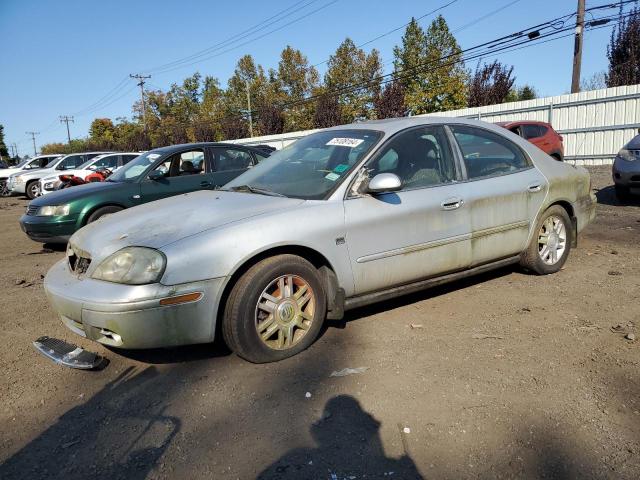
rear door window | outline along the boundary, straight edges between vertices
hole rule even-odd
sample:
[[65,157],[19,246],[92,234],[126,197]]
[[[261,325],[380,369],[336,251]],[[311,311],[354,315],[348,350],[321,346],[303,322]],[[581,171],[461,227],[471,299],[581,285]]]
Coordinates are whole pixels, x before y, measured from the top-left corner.
[[521,127],[523,131],[523,137],[528,140],[530,139],[537,138],[541,136],[540,131],[540,129],[538,125],[526,124]]
[[250,153],[243,150],[230,148],[215,148],[214,151],[215,159],[214,159],[216,171],[220,172],[223,171],[229,171],[242,170],[248,168],[253,165],[253,159]]
[[468,178],[472,179],[507,174],[529,167],[529,162],[518,146],[502,136],[490,131],[478,128],[459,125],[454,125],[450,127],[461,150]]

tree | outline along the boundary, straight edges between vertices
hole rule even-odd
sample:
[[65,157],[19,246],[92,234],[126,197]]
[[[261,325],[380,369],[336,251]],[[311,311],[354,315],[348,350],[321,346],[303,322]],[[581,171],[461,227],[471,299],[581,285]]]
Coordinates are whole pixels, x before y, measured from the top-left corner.
[[309,65],[307,57],[303,55],[301,51],[288,46],[281,52],[277,71],[270,71],[270,88],[268,92],[268,104],[272,105],[277,102],[285,106],[283,113],[285,123],[282,129],[289,131],[308,129],[312,127],[312,123],[314,106],[312,102],[303,102],[319,84],[319,76],[317,71],[314,67]]
[[512,87],[508,94],[504,100],[504,102],[510,102],[530,100],[534,99],[538,97],[538,95],[534,87],[527,85],[518,88]]
[[586,79],[582,79],[580,83],[580,90],[585,91],[603,89],[607,87],[606,82],[606,74],[603,70],[595,73],[590,77]]
[[450,31],[444,18],[440,15],[431,24],[425,33],[414,18],[406,28],[401,47],[394,47],[394,66],[397,77],[405,89],[405,102],[410,113],[417,114],[463,108],[466,104],[466,83],[468,75],[462,62],[462,52],[454,36]]
[[324,93],[320,93],[317,103],[313,119],[314,128],[326,128],[338,125],[344,123],[341,106],[336,95]]
[[283,133],[285,124],[285,117],[281,108],[275,105],[263,105],[257,112],[257,125],[261,135],[270,135]]
[[361,49],[357,47],[351,39],[347,38],[330,57],[324,82],[327,92],[334,92],[341,107],[342,116],[346,122],[352,122],[357,119],[374,117],[374,101],[380,90],[379,81],[382,74],[382,64],[378,50],[373,49],[368,55]]
[[380,119],[388,118],[403,117],[406,113],[406,107],[404,101],[404,88],[401,82],[395,80],[386,85],[386,86],[376,99],[375,104],[376,117]]
[[5,143],[4,136],[4,126],[0,124],[0,157],[5,158],[9,157],[9,155],[7,147]]
[[613,87],[640,83],[640,9],[634,8],[630,12],[628,17],[622,19],[618,27],[613,30],[607,50],[607,55],[609,62],[609,67],[606,76],[606,83],[607,87]]
[[99,150],[117,148],[115,144],[115,128],[113,122],[107,118],[97,118],[91,123],[89,131],[89,139],[95,146],[95,148]]
[[516,78],[512,77],[513,67],[508,67],[495,60],[492,63],[483,65],[481,68],[479,63],[474,73],[469,82],[468,91],[468,107],[476,107],[502,103],[507,99]]

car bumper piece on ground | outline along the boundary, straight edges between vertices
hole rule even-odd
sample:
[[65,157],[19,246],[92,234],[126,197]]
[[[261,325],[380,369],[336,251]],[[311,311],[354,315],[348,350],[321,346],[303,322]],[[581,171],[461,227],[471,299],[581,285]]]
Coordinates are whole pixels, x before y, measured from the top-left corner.
[[[165,347],[212,342],[215,334],[216,305],[225,279],[220,278],[178,285],[168,286],[160,284],[138,285],[123,285],[86,278],[81,278],[70,272],[66,259],[57,263],[46,276],[44,286],[48,299],[67,327],[77,334],[108,346],[133,349]],[[161,301],[199,292],[196,300],[162,305]]]

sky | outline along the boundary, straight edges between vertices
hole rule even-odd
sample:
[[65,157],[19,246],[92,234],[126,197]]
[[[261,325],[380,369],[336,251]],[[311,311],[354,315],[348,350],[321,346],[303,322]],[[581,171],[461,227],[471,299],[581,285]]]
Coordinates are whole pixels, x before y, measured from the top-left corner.
[[[232,2],[199,0],[111,0],[105,3],[94,0],[0,0],[0,122],[5,128],[5,144],[17,143],[19,154],[33,155],[32,142],[26,131],[41,132],[36,138],[37,147],[45,143],[66,141],[66,126],[59,121],[59,115],[73,115],[76,121],[70,125],[72,138],[85,137],[93,118],[131,117],[131,106],[140,96],[139,89],[128,75],[151,70],[147,88],[165,89],[195,72],[216,77],[225,85],[241,55],[250,54],[266,69],[277,66],[280,51],[287,45],[300,49],[313,65],[325,61],[347,36],[360,45],[452,1],[450,0],[306,0],[236,0]],[[463,49],[575,11],[577,0],[457,0],[441,11]],[[497,56],[500,61],[514,66],[516,85],[531,84],[541,96],[560,95],[570,90],[574,38],[568,38]],[[607,68],[606,48],[612,28],[604,28],[586,33],[583,50],[582,78],[587,78]],[[233,37],[233,39],[196,63],[167,71],[153,71],[157,67],[217,45]],[[392,60],[393,45],[399,44],[404,28],[362,47],[367,51],[376,47],[385,62]],[[259,33],[247,34],[247,29],[294,5],[301,9],[279,22],[273,20],[261,25]],[[587,0],[587,7],[608,3],[604,0]],[[419,21],[425,29],[434,18],[434,14]],[[326,66],[323,62],[317,67],[322,75]],[[387,74],[393,65],[386,64]],[[476,60],[468,68],[475,68]]]

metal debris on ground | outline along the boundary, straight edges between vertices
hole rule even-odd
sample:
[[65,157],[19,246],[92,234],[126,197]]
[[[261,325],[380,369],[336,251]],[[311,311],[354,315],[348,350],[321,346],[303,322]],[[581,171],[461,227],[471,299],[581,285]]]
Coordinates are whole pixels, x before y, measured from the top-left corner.
[[619,276],[623,274],[619,271],[614,270],[610,270],[608,273],[608,275],[613,276]]
[[410,324],[410,327],[413,329],[422,329],[423,327],[423,325],[421,324]]
[[339,371],[333,371],[330,375],[330,377],[342,377],[355,374],[359,374],[364,372],[370,367],[358,367],[356,368],[345,368]]
[[505,337],[496,335],[476,334],[473,334],[472,337],[474,339],[502,339]]
[[635,339],[636,338],[634,333],[630,332],[625,335],[625,337],[627,340],[634,341]]
[[311,398],[312,394],[310,392],[306,392],[305,397],[307,398]]
[[95,353],[87,351],[73,344],[68,343],[58,339],[42,336],[32,343],[37,351],[55,363],[67,367],[86,370],[99,369],[105,366],[109,362],[105,358]]

